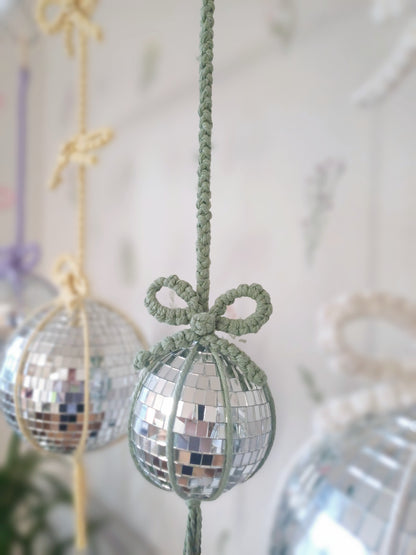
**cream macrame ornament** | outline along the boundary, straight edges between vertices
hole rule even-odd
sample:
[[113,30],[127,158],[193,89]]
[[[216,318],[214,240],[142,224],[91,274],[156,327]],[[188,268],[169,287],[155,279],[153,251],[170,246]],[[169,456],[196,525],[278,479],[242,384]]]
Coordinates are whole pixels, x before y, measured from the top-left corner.
[[416,551],[415,507],[416,503],[416,365],[414,361],[372,356],[358,351],[347,341],[346,328],[363,319],[380,320],[402,330],[414,338],[416,330],[416,305],[405,298],[382,292],[371,293],[356,293],[336,299],[323,309],[320,314],[319,341],[333,369],[349,375],[365,378],[374,382],[364,389],[325,402],[318,410],[316,418],[317,431],[290,469],[284,482],[274,523],[270,553],[298,553],[338,555],[341,551],[353,555],[397,555],[413,555]]
[[353,420],[368,414],[374,414],[402,408],[416,404],[416,362],[412,360],[402,360],[391,357],[374,357],[358,351],[347,341],[346,328],[364,319],[384,321],[406,333],[414,339],[416,332],[416,305],[408,299],[385,292],[357,293],[341,297],[333,301],[321,310],[319,322],[319,341],[332,369],[354,377],[361,377],[372,382],[365,388],[328,401],[319,408],[315,420],[319,430],[336,430],[344,427]]
[[[36,449],[72,456],[74,463],[74,481],[77,524],[77,547],[83,549],[86,545],[85,506],[85,479],[82,460],[84,452],[105,446],[123,437],[126,433],[131,391],[135,378],[132,362],[138,349],[147,345],[141,332],[127,317],[105,303],[91,297],[85,272],[86,167],[97,162],[95,151],[109,142],[112,136],[112,129],[104,128],[93,131],[87,130],[87,47],[89,38],[99,39],[102,35],[101,29],[89,19],[97,2],[84,0],[40,0],[37,9],[37,18],[42,31],[51,34],[63,31],[68,52],[72,56],[76,50],[79,66],[79,101],[78,132],[62,148],[50,184],[51,188],[58,187],[67,164],[74,163],[78,165],[78,247],[77,256],[63,255],[55,264],[54,274],[60,293],[56,300],[42,307],[24,322],[8,344],[0,371],[0,406],[12,428],[21,433]],[[51,7],[60,9],[54,20],[47,19],[47,10]],[[75,35],[79,37],[75,49]]]
[[402,19],[404,27],[392,50],[383,63],[353,94],[353,102],[357,105],[363,107],[373,107],[385,100],[400,86],[408,75],[414,70],[416,57],[416,21],[413,3],[405,0],[374,0],[372,12],[374,20],[379,23],[385,23],[387,19]]

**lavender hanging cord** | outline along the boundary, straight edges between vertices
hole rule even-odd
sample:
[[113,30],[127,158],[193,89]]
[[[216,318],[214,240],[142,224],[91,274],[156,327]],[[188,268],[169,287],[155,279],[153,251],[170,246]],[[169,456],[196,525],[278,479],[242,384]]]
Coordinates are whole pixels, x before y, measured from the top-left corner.
[[40,256],[40,249],[39,245],[34,243],[28,244],[24,244],[25,236],[25,200],[26,166],[27,126],[27,116],[28,92],[30,76],[29,70],[26,64],[21,64],[19,68],[18,77],[17,129],[17,156],[16,179],[16,223],[15,244],[5,247],[0,247],[0,278],[7,279],[10,281],[15,291],[19,291],[22,276],[28,273],[35,267],[39,260]]

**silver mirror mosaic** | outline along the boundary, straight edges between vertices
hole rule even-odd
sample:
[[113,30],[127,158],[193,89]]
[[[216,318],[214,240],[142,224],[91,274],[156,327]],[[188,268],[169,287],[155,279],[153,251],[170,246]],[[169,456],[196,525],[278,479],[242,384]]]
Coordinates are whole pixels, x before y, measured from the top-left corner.
[[[39,445],[48,450],[61,453],[72,453],[78,445],[83,428],[85,371],[84,366],[84,347],[82,326],[78,323],[63,308],[31,342],[24,368],[22,385],[19,396],[22,415],[30,432]],[[97,302],[85,301],[89,327],[90,369],[90,393],[88,437],[86,449],[90,450],[102,447],[126,433],[132,393],[136,380],[133,364],[136,353],[141,347],[135,331],[131,325],[117,313]],[[46,311],[41,311],[19,328],[6,347],[0,370],[0,407],[12,428],[18,432],[13,394],[18,365],[29,336],[41,319],[46,315]]]
[[[156,485],[166,490],[172,489],[168,471],[166,450],[169,416],[175,410],[172,436],[176,483],[184,497],[205,500],[214,496],[219,487],[225,463],[227,425],[232,429],[232,464],[225,487],[225,491],[246,480],[254,474],[264,458],[272,438],[272,415],[267,393],[265,389],[248,384],[240,370],[223,357],[219,357],[225,376],[225,385],[221,380],[216,361],[211,353],[199,345],[182,388],[176,410],[173,397],[190,350],[185,349],[169,354],[148,371],[133,407],[129,433],[132,454],[138,468]],[[224,397],[224,389],[229,390],[231,421],[227,421]]]
[[38,307],[51,300],[56,294],[55,288],[46,280],[35,275],[25,275],[20,277],[18,287],[14,287],[11,281],[6,279],[0,279],[0,355],[5,345],[12,334],[28,315]]
[[399,521],[399,532],[396,545],[388,555],[416,555],[416,469],[410,465],[416,448],[416,406],[408,410],[360,420],[341,434],[328,439],[309,451],[292,472],[282,496],[275,520],[270,555],[373,555],[384,553],[388,527],[392,520],[394,506],[397,502],[406,472],[410,471],[411,481],[402,493],[403,512]]

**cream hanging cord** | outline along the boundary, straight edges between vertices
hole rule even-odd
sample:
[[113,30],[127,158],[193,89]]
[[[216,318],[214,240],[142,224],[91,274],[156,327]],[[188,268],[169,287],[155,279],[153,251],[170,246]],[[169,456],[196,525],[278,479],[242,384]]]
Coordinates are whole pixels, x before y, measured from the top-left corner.
[[[66,310],[73,315],[73,323],[82,327],[84,350],[83,354],[85,374],[83,427],[79,443],[73,455],[74,469],[74,500],[76,519],[76,548],[80,550],[85,549],[87,542],[86,519],[86,496],[85,473],[82,459],[88,438],[89,414],[90,409],[89,396],[90,357],[89,346],[89,331],[88,320],[84,302],[89,292],[88,282],[84,272],[85,260],[86,182],[86,167],[96,164],[98,160],[95,151],[109,142],[113,135],[112,129],[105,127],[92,131],[87,131],[88,38],[102,39],[102,30],[90,20],[97,2],[93,0],[40,0],[37,5],[36,16],[39,26],[45,34],[63,33],[67,52],[71,56],[76,55],[79,67],[78,100],[78,131],[60,150],[56,166],[49,184],[49,188],[55,188],[61,183],[63,170],[72,162],[78,164],[77,207],[77,253],[75,257],[71,255],[63,255],[56,262],[53,273],[61,291],[57,299],[42,308],[45,313],[28,338],[18,366],[14,392],[14,401],[16,409],[16,420],[23,435],[36,450],[44,451],[28,429],[23,418],[20,393],[29,350],[35,338],[60,311]],[[130,320],[126,318],[134,329],[140,341],[147,344],[140,331]],[[74,38],[78,34],[78,47],[75,49]],[[53,19],[49,19],[47,13],[51,9]]]

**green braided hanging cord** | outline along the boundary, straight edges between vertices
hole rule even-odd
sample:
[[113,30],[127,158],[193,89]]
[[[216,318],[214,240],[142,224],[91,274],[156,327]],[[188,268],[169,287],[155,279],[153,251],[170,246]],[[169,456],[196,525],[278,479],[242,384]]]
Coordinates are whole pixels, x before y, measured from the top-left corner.
[[[196,251],[197,257],[196,290],[187,282],[174,275],[156,279],[149,288],[144,302],[151,315],[161,322],[173,325],[185,325],[189,327],[165,338],[148,351],[142,351],[136,356],[135,366],[138,370],[149,369],[164,356],[181,349],[196,348],[197,344],[208,349],[215,357],[223,355],[241,371],[249,383],[259,386],[264,386],[273,411],[273,401],[268,391],[266,375],[249,357],[234,344],[216,334],[217,331],[239,336],[250,333],[256,333],[269,319],[272,312],[272,307],[269,294],[258,284],[247,285],[243,284],[218,297],[213,306],[209,309],[211,221],[211,192],[210,188],[212,137],[212,90],[213,78],[214,0],[203,0],[201,17],[200,54],[199,156],[198,169],[197,218],[197,232]],[[202,518],[199,500],[193,499],[187,501],[189,510],[184,555],[200,555]],[[254,313],[243,319],[230,319],[224,316],[227,307],[232,305],[236,299],[244,297],[253,299],[257,305]],[[177,294],[186,304],[186,308],[172,308],[162,305],[157,298],[157,294],[164,286]],[[168,458],[169,474],[173,488],[181,496],[180,490],[176,486],[175,470],[172,457]],[[215,498],[223,491],[230,468],[232,456],[228,456],[228,465],[220,487]],[[182,375],[181,385],[176,388],[176,404],[186,376]],[[232,426],[227,426],[228,444],[232,446]],[[172,436],[174,415],[170,416],[168,436]],[[173,443],[168,439],[168,450],[173,451]],[[267,449],[270,450],[274,435],[274,423],[272,436]]]
[[202,311],[207,311],[209,306],[210,270],[211,214],[211,192],[210,188],[211,170],[212,128],[212,101],[213,67],[214,13],[215,5],[213,0],[203,0],[201,17],[200,54],[200,70],[199,74],[200,92],[199,116],[200,120],[199,131],[199,151],[197,209],[197,240],[196,244],[197,262],[197,293]]
[[202,522],[201,502],[197,500],[191,500],[187,502],[188,508],[188,520],[183,555],[200,555],[201,551]]
[[[150,366],[162,356],[176,350],[189,347],[195,341],[225,356],[238,367],[251,383],[261,386],[265,384],[267,379],[263,371],[242,351],[235,345],[216,335],[214,331],[223,331],[235,336],[257,332],[268,320],[272,312],[270,296],[259,284],[241,285],[225,293],[218,298],[211,309],[209,309],[211,223],[211,193],[210,186],[212,135],[212,109],[214,4],[214,0],[203,0],[201,20],[200,53],[200,97],[199,116],[200,120],[197,210],[197,236],[196,249],[197,257],[196,292],[188,282],[181,280],[175,275],[156,279],[150,287],[145,300],[145,304],[151,314],[161,322],[173,325],[190,325],[190,329],[184,330],[159,342],[149,352],[140,352],[136,358],[135,365],[138,370]],[[246,319],[231,320],[223,316],[228,306],[232,305],[236,298],[251,297],[257,304],[255,312]],[[187,308],[170,308],[162,305],[155,296],[164,287],[171,289],[188,304]]]

